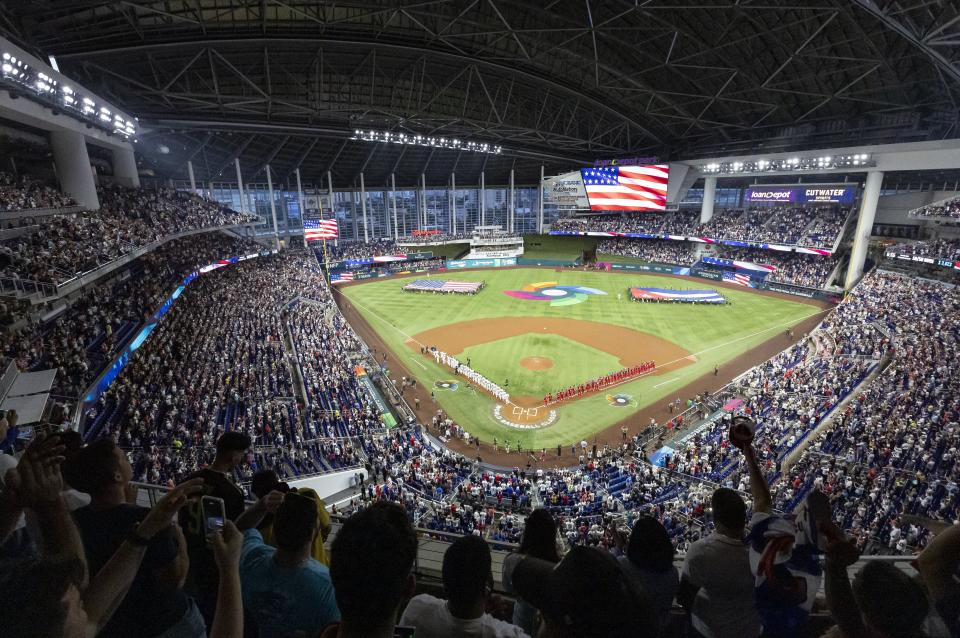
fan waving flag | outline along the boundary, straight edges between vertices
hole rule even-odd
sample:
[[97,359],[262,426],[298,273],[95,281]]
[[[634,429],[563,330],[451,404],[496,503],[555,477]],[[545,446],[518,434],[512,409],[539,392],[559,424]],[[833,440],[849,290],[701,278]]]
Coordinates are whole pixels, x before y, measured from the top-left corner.
[[304,219],[304,225],[305,241],[330,240],[338,238],[338,222],[334,219],[325,220],[321,219]]
[[591,210],[651,210],[662,211],[666,209],[666,201],[669,172],[669,166],[664,164],[637,166],[612,166],[581,169],[582,177]]

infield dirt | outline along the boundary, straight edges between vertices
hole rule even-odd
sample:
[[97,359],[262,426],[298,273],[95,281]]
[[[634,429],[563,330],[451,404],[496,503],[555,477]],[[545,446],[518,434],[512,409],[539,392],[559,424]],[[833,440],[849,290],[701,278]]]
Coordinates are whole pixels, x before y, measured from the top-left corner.
[[[695,361],[691,353],[670,341],[629,328],[593,321],[562,318],[536,317],[499,317],[501,318],[470,320],[422,331],[406,341],[406,346],[416,353],[423,347],[434,347],[455,357],[469,347],[527,334],[556,334],[616,357],[624,368],[651,361],[658,364],[652,374],[660,374],[676,370]],[[542,405],[542,397],[511,395],[511,401],[522,408]],[[579,382],[586,382],[591,379],[584,378]]]
[[[717,374],[705,373],[692,382],[676,389],[676,396],[685,399],[705,390],[715,391],[727,384],[730,380],[752,367],[767,360],[790,345],[791,341],[781,333],[773,333],[768,340],[725,363]],[[555,448],[548,449],[544,462],[532,462],[527,452],[506,454],[502,449],[494,451],[489,441],[482,442],[479,449],[454,437],[446,444],[449,448],[470,457],[481,456],[484,462],[505,467],[523,466],[530,462],[534,468],[550,468],[576,465],[577,459],[570,451],[570,442],[561,447],[561,455],[557,457]],[[413,376],[409,362],[393,352],[349,300],[335,289],[335,298],[344,315],[363,340],[379,354],[386,354],[385,363],[398,375]],[[639,432],[652,418],[661,423],[666,422],[672,415],[665,402],[647,407],[595,434],[594,439],[602,446],[605,442],[616,446],[622,439],[621,426],[627,426],[629,436]],[[406,388],[403,395],[411,406],[418,397],[422,406],[417,412],[422,423],[429,423],[437,408],[430,395],[430,389],[419,383],[416,388]],[[751,291],[755,294],[797,301],[824,311],[832,307],[830,303],[795,297],[771,291]],[[793,328],[797,340],[801,339],[819,323],[824,315],[819,313],[801,321]],[[712,287],[742,290],[739,286],[719,282],[709,282]],[[674,278],[667,275],[651,275],[667,280]],[[361,285],[366,282],[360,281],[349,285]],[[615,277],[621,273],[608,273]]]

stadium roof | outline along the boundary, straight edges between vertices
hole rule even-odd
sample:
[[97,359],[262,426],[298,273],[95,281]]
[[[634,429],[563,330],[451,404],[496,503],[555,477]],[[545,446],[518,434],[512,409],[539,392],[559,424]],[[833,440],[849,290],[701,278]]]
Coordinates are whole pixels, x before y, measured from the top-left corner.
[[[41,56],[55,55],[61,70],[140,117],[145,150],[166,146],[170,154],[145,153],[163,173],[185,179],[185,160],[192,159],[198,179],[233,181],[233,157],[240,157],[246,180],[263,179],[262,167],[269,162],[281,180],[299,166],[306,182],[319,182],[328,169],[337,188],[354,184],[362,170],[368,185],[384,185],[395,171],[398,184],[413,185],[425,171],[428,184],[442,185],[455,168],[458,184],[474,184],[485,169],[487,184],[505,184],[510,168],[516,168],[518,183],[535,183],[542,163],[549,174],[599,158],[647,156],[675,159],[764,151],[960,137],[960,4],[951,1],[811,0],[459,0],[354,1],[321,3],[310,0],[158,0],[152,1],[0,0],[0,32]],[[355,129],[453,137],[503,146],[501,155],[349,140]]]

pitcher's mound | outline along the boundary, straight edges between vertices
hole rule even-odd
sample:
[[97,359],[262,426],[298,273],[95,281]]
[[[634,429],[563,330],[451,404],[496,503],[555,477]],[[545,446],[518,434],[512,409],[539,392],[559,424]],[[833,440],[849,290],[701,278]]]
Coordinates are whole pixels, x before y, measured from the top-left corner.
[[534,356],[530,357],[526,357],[520,360],[520,365],[525,368],[530,370],[539,371],[550,369],[555,365],[552,359],[548,357]]

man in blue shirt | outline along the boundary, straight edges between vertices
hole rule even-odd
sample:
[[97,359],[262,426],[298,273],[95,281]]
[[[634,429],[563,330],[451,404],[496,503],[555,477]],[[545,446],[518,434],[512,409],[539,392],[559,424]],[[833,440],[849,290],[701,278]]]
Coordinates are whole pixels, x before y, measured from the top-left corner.
[[[261,638],[289,638],[295,636],[316,636],[329,624],[339,621],[340,617],[328,568],[310,556],[313,541],[318,532],[318,515],[316,502],[299,494],[272,492],[262,498],[237,519],[237,526],[245,532],[240,564],[240,570],[244,607],[256,625]],[[273,529],[276,548],[266,545],[259,531],[254,528],[266,514],[275,511]]]

